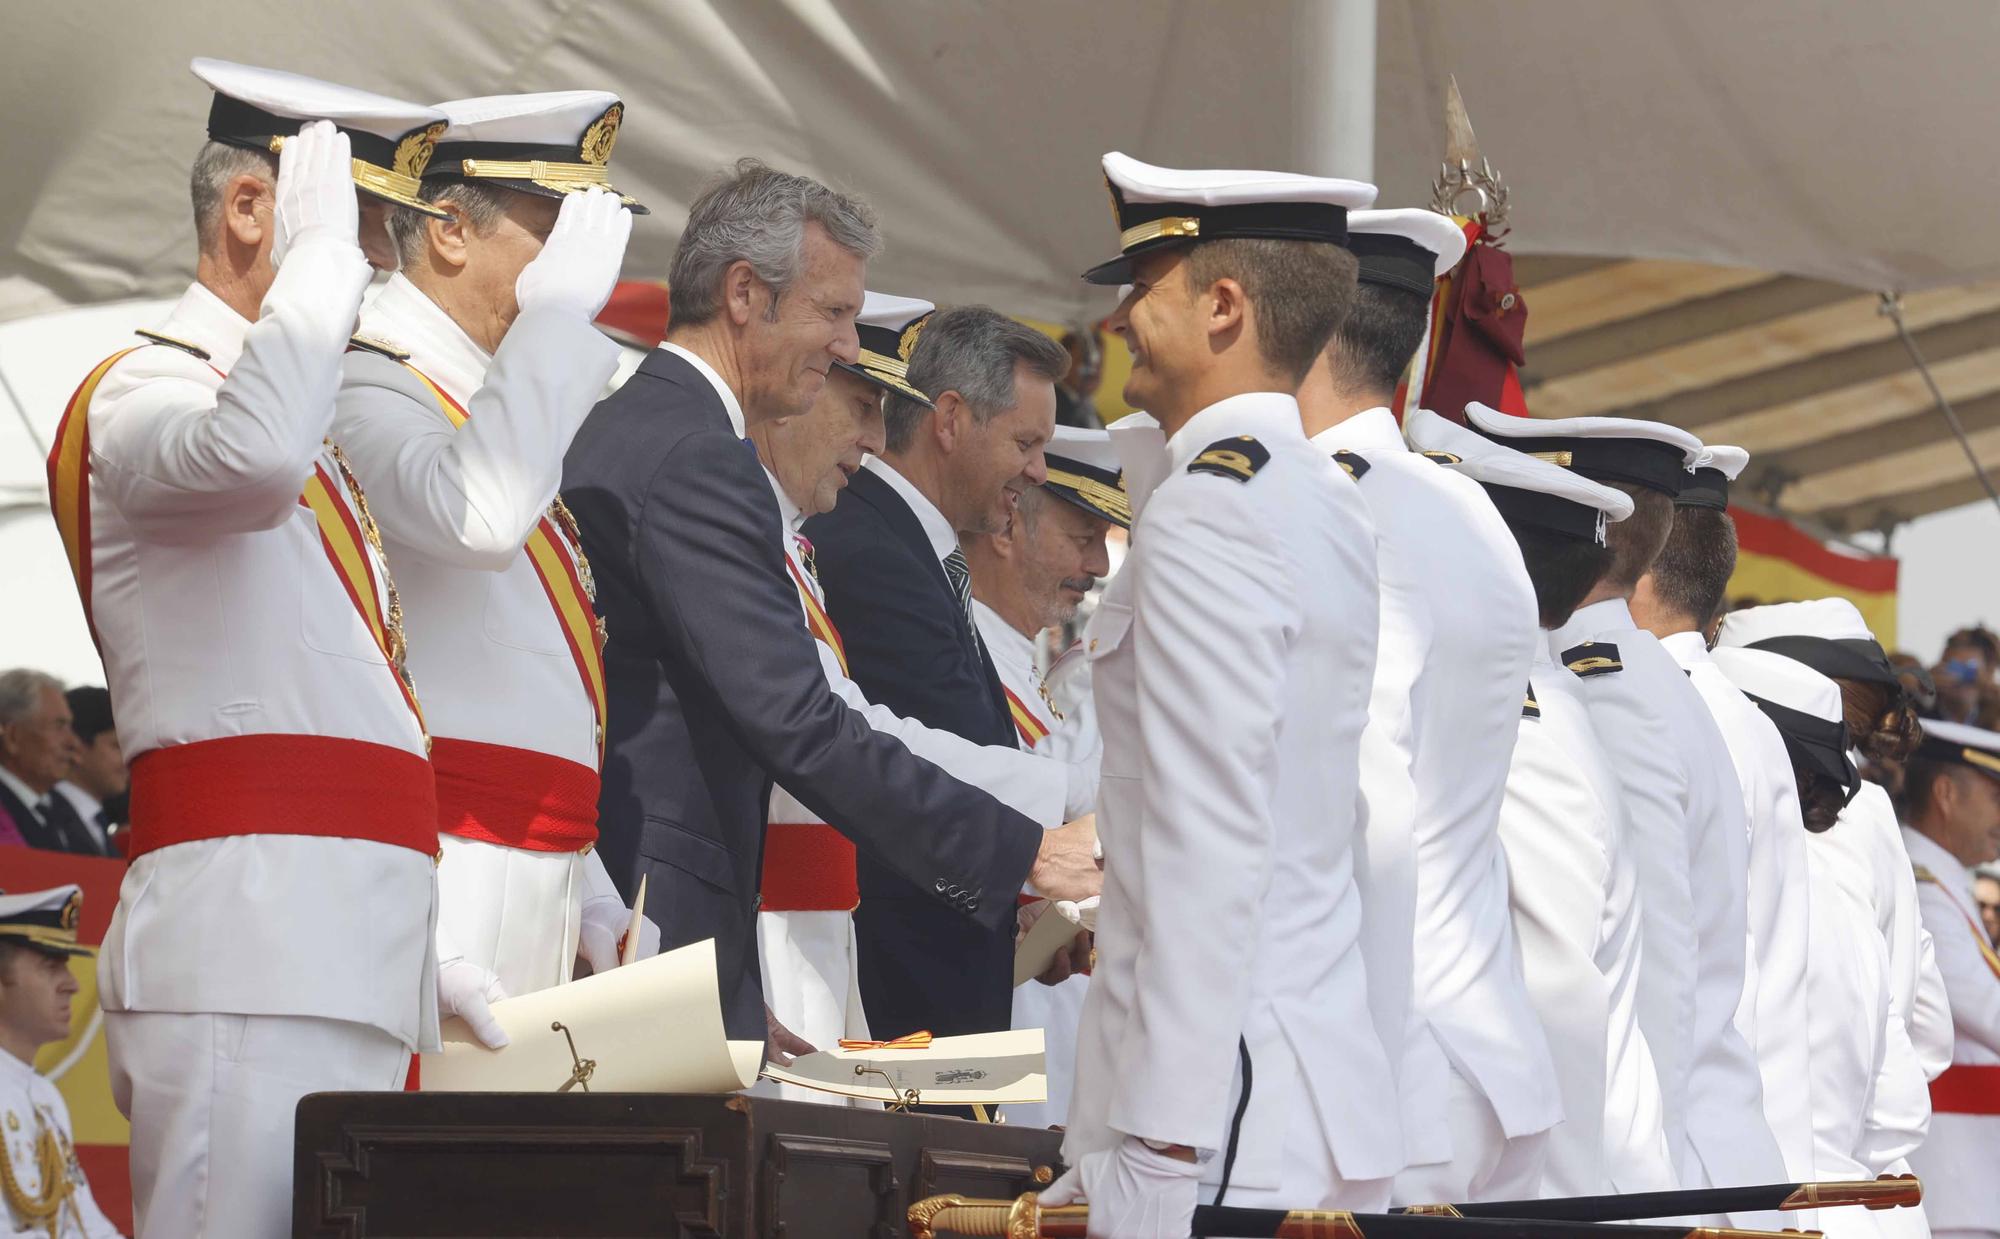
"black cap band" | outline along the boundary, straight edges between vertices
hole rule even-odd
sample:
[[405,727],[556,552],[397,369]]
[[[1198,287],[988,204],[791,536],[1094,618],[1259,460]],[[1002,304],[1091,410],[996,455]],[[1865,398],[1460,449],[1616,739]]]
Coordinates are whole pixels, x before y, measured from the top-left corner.
[[1901,689],[1901,682],[1879,643],[1871,639],[1835,639],[1802,634],[1777,636],[1751,643],[1748,648],[1777,653],[1801,663],[1829,678],[1880,684]]
[[1675,498],[1676,507],[1705,508],[1722,511],[1728,508],[1730,480],[1724,472],[1709,466],[1696,469],[1682,486]]
[[1382,285],[1420,294],[1428,298],[1434,289],[1437,255],[1411,239],[1397,234],[1366,232],[1352,232],[1346,246],[1357,256],[1359,267],[1358,278],[1361,283]]
[[1683,449],[1656,439],[1611,437],[1599,438],[1547,436],[1521,437],[1489,435],[1496,442],[1572,470],[1594,481],[1628,483],[1675,497],[1689,479]]
[[1598,508],[1544,492],[1484,482],[1484,488],[1496,508],[1510,527],[1529,526],[1582,542],[1601,543],[1604,515]]
[[1114,185],[1111,190],[1121,235],[1121,256],[1091,269],[1082,276],[1088,282],[1107,286],[1130,282],[1131,257],[1155,249],[1229,238],[1267,238],[1345,245],[1349,238],[1346,207],[1320,202],[1275,202],[1206,206],[1188,203],[1158,202],[1126,203]]
[[1774,724],[1784,740],[1794,766],[1827,779],[1844,788],[1844,801],[1851,801],[1860,786],[1860,774],[1848,756],[1849,736],[1844,720],[1828,720],[1813,714],[1774,702],[1751,693],[1746,693]]

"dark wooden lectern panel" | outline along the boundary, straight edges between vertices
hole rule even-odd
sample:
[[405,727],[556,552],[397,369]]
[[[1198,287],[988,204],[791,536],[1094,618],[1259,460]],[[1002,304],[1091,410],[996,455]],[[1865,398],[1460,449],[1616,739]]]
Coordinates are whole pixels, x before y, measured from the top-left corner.
[[735,1096],[531,1094],[324,1094],[302,1100],[296,1125],[294,1235],[314,1239],[561,1236],[582,1239],[640,1236],[713,1239],[897,1239],[908,1203],[939,1191],[1005,1197],[1031,1189],[1059,1170],[1059,1133],[916,1114],[898,1114]]

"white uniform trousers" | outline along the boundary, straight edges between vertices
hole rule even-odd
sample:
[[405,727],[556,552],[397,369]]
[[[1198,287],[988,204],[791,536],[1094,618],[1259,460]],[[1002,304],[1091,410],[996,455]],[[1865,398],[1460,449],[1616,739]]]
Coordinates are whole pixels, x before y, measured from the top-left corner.
[[[869,1039],[858,986],[857,949],[851,912],[837,911],[762,912],[757,917],[759,951],[766,1002],[778,1022],[820,1050],[834,1049],[841,1039]],[[833,1094],[761,1078],[750,1090],[751,1094],[824,1104],[877,1108],[877,1103],[843,1098]]]
[[1089,985],[1088,975],[1074,975],[1051,987],[1032,980],[1014,989],[1010,1026],[1016,1029],[1038,1028],[1044,1029],[1047,1094],[1046,1102],[1005,1106],[1008,1123],[1039,1128],[1066,1126],[1070,1099],[1074,1085],[1079,1024]]
[[[1392,1202],[1393,1177],[1342,1180],[1336,1176],[1334,1156],[1312,1104],[1290,1105],[1288,1126],[1279,1167],[1278,1186],[1261,1188],[1231,1183],[1223,1200],[1217,1202],[1219,1163],[1225,1154],[1218,1149],[1215,1161],[1206,1168],[1198,1197],[1201,1203],[1263,1209],[1311,1209],[1386,1212]],[[1242,1080],[1239,1072],[1229,1096],[1228,1113],[1234,1115],[1239,1105]],[[1253,1074],[1252,1091],[1260,1087]]]
[[494,973],[512,997],[564,984],[573,978],[584,892],[585,853],[532,851],[440,834],[441,858],[438,869],[440,959],[456,954]]
[[1451,1063],[1445,1073],[1447,1100],[1445,1113],[1453,1155],[1449,1161],[1412,1165],[1395,1177],[1394,1200],[1403,1205],[1473,1201],[1533,1199],[1541,1195],[1542,1170],[1548,1153],[1548,1131],[1536,1132],[1509,1139],[1489,1100]]
[[395,1038],[369,1025],[319,1017],[107,1011],[105,1018],[113,1099],[132,1124],[130,1166],[137,1234],[170,1239],[269,1239],[291,1233],[295,1108],[307,1093],[400,1090],[406,1081],[411,1051]]

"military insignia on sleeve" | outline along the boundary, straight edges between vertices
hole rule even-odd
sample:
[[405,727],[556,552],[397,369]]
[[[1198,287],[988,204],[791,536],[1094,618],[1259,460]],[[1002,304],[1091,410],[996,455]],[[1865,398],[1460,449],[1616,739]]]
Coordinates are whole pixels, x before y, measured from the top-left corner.
[[1365,458],[1351,451],[1343,449],[1333,453],[1333,459],[1350,478],[1358,481],[1368,472],[1371,466]]
[[1527,687],[1522,710],[1522,719],[1540,719],[1541,712],[1531,681]]
[[1439,450],[1427,450],[1420,453],[1425,459],[1441,465],[1456,465],[1462,463],[1462,457],[1456,454]]
[[1190,473],[1211,473],[1246,482],[1269,461],[1269,451],[1252,436],[1244,435],[1214,442],[1201,452],[1188,464],[1186,471]]
[[1616,645],[1606,642],[1586,642],[1563,652],[1562,659],[1568,670],[1580,677],[1587,677],[1621,671],[1623,666]]
[[411,354],[398,349],[392,344],[355,334],[349,340],[349,351],[364,351],[381,355],[399,363],[407,361]]
[[167,336],[150,330],[140,329],[135,333],[153,343],[177,349],[187,353],[203,361],[208,361],[212,358],[209,352],[190,342]]

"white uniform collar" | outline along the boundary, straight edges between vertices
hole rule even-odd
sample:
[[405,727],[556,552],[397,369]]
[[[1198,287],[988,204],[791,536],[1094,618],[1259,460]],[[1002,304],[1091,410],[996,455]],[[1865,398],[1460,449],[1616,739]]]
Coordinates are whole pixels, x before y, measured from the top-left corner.
[[735,394],[712,366],[695,353],[677,344],[663,341],[658,347],[682,358],[695,367],[710,383],[721,399],[735,435],[740,438],[746,436],[746,422],[740,403]]
[[1713,661],[1703,634],[1695,630],[1688,630],[1659,638],[1660,643],[1681,667]]
[[941,560],[960,547],[956,532],[938,508],[912,483],[887,462],[879,457],[869,456],[863,465],[885,481],[906,503],[915,514],[929,541],[937,558]]
[[[30,1081],[45,1079],[35,1069],[32,1063],[23,1061],[4,1048],[0,1048],[0,1079],[6,1079],[11,1076],[23,1077],[22,1086]],[[8,1154],[4,1144],[0,1144],[0,1157]]]
[[1227,397],[1210,405],[1196,414],[1167,440],[1169,474],[1181,469],[1198,453],[1224,437],[1245,434],[1273,441],[1284,439],[1304,441],[1303,427],[1295,397],[1279,392],[1249,392]]
[[4,786],[18,798],[31,810],[39,814],[44,795],[33,792],[15,773],[0,765],[0,786]]
[[203,285],[196,281],[189,287],[157,329],[159,334],[196,345],[209,354],[209,365],[226,374],[240,357],[245,337],[253,324],[239,314]]
[[1941,845],[1911,826],[1903,825],[1902,830],[1905,847],[1913,863],[1925,869],[1960,900],[1972,900],[1974,888],[1974,875]]
[[1010,623],[980,600],[974,597],[973,608],[977,625],[997,668],[1013,667],[1021,683],[1032,685],[1038,677],[1035,667],[1036,646],[1032,638],[1022,634]]
[[791,499],[772,470],[764,466],[764,471],[771,487],[779,508],[783,527],[787,533],[797,537],[804,519],[804,514]]
[[1554,631],[1552,646],[1558,650],[1566,649],[1601,636],[1636,630],[1636,625],[1632,619],[1627,601],[1622,598],[1612,598],[1577,609],[1566,624]]
[[462,404],[483,386],[493,357],[474,342],[447,312],[400,273],[392,277],[361,315],[361,334],[411,353],[410,363]]
[[1313,436],[1310,440],[1314,446],[1329,452],[1340,450],[1363,451],[1409,451],[1393,413],[1385,406],[1378,406],[1355,414]]
[[1553,633],[1546,629],[1538,629],[1544,640],[1534,643],[1531,653],[1531,666],[1535,668],[1552,668],[1555,664],[1551,643],[1554,639]]

